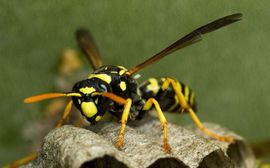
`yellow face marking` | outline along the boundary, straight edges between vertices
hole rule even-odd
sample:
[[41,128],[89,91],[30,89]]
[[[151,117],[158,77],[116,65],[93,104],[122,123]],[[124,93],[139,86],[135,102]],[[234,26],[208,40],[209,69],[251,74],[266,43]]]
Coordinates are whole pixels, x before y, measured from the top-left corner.
[[78,103],[81,104],[81,100],[79,99],[78,98]]
[[122,81],[120,83],[120,87],[122,91],[125,91],[126,89],[126,83]]
[[80,88],[80,91],[85,94],[90,94],[96,91],[96,89],[92,87],[83,87],[85,88]]
[[103,116],[97,116],[95,119],[95,121],[99,121],[102,117]]
[[98,98],[96,98],[95,101],[96,104],[98,104]]
[[83,113],[86,117],[90,118],[94,116],[97,112],[97,108],[95,104],[92,102],[82,102],[81,107]]
[[119,73],[119,75],[122,75],[126,73],[126,70],[120,70]]
[[112,77],[106,74],[92,74],[88,77],[91,78],[98,78],[104,81],[109,84],[110,84],[110,83],[112,79],[110,78]]
[[160,86],[159,88],[158,81],[154,78],[150,78],[148,81],[151,83],[147,85],[147,89],[153,91],[155,95],[158,93]]

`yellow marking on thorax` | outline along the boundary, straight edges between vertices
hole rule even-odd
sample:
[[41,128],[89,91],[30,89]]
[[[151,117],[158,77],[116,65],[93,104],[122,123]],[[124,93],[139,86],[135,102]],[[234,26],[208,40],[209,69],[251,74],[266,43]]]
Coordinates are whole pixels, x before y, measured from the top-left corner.
[[153,91],[155,95],[158,93],[160,87],[159,87],[157,79],[153,78],[150,78],[148,81],[151,83],[147,85],[147,89]]
[[111,71],[111,73],[115,74],[119,73],[116,71]]
[[116,66],[119,68],[127,71],[127,69],[125,67],[121,66]]
[[120,82],[120,87],[122,91],[125,91],[126,89],[126,83],[123,81]]
[[103,116],[97,116],[95,119],[95,121],[99,121],[102,117]]
[[92,87],[86,87],[78,89],[83,93],[86,94],[90,94],[96,91],[96,89]]
[[119,75],[122,75],[126,73],[126,70],[120,70],[119,73]]
[[110,84],[110,83],[112,79],[110,78],[112,77],[106,74],[92,74],[88,77],[91,79],[92,78],[98,78],[104,81],[109,84]]
[[95,104],[92,102],[82,102],[81,107],[83,113],[86,117],[90,118],[94,116],[97,112],[97,108]]

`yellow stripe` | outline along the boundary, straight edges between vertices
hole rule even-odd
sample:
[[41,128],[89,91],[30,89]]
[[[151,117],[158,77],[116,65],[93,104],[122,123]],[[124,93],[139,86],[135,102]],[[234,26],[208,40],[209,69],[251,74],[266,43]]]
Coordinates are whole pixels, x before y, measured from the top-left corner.
[[121,66],[116,66],[119,68],[127,71],[127,69],[125,67]]
[[193,91],[191,94],[190,101],[190,105],[193,105],[195,102],[195,95]]
[[188,101],[188,97],[189,97],[190,90],[186,84],[185,89],[185,97],[186,101]]
[[157,79],[153,78],[151,78],[148,80],[150,84],[147,85],[147,89],[151,91],[154,91],[152,92],[156,95],[158,92],[160,87],[159,87]]
[[91,79],[92,78],[98,78],[104,81],[109,84],[110,84],[110,83],[112,79],[110,78],[112,77],[106,74],[92,74],[88,77]]
[[90,94],[95,91],[96,91],[96,89],[92,87],[86,87],[78,89],[83,93],[86,94]]
[[126,70],[120,70],[119,72],[119,76],[120,74],[121,76],[126,73]]

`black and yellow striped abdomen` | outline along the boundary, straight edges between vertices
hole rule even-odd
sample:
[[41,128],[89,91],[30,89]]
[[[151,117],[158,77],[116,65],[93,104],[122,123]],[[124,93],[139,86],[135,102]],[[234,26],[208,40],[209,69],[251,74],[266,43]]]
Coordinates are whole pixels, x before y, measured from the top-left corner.
[[[176,95],[172,86],[170,85],[166,87],[162,87],[165,81],[169,77],[160,77],[156,78],[151,78],[149,79],[145,82],[141,84],[139,88],[140,90],[141,96],[144,100],[148,100],[150,98],[154,98],[159,102],[160,106],[163,111],[172,112],[176,112],[182,110],[178,99]],[[185,99],[191,108],[195,111],[196,111],[196,106],[195,95],[193,91],[186,85],[176,79],[170,78],[170,79],[174,80],[177,85],[177,90],[178,88],[180,92],[182,92],[185,98]]]

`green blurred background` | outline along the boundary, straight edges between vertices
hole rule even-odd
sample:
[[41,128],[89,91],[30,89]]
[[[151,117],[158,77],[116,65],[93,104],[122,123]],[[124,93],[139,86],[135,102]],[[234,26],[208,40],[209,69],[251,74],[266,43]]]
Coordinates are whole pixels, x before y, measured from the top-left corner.
[[[78,48],[74,39],[74,29],[83,26],[91,29],[100,49],[106,64],[124,65],[129,68],[143,61],[190,31],[197,27],[221,17],[234,13],[241,12],[244,16],[242,21],[205,36],[203,41],[175,53],[141,72],[143,76],[140,81],[153,76],[173,76],[187,84],[196,91],[198,100],[199,116],[203,121],[209,121],[219,123],[233,130],[251,141],[255,141],[270,138],[269,128],[270,108],[270,85],[269,66],[270,62],[269,51],[270,23],[269,0],[254,1],[235,0],[209,1],[170,0],[164,1],[159,0],[139,1],[120,0],[112,1],[36,1],[32,0],[24,1],[0,1],[0,79],[0,93],[1,97],[0,106],[0,165],[21,157],[29,152],[25,150],[32,144],[22,138],[22,131],[27,123],[40,119],[41,104],[26,105],[21,101],[27,96],[44,92],[52,92],[56,74],[55,68],[59,58],[58,54],[65,47]],[[169,119],[175,123],[192,123],[187,115],[179,119]],[[88,69],[91,72],[90,65]]]

